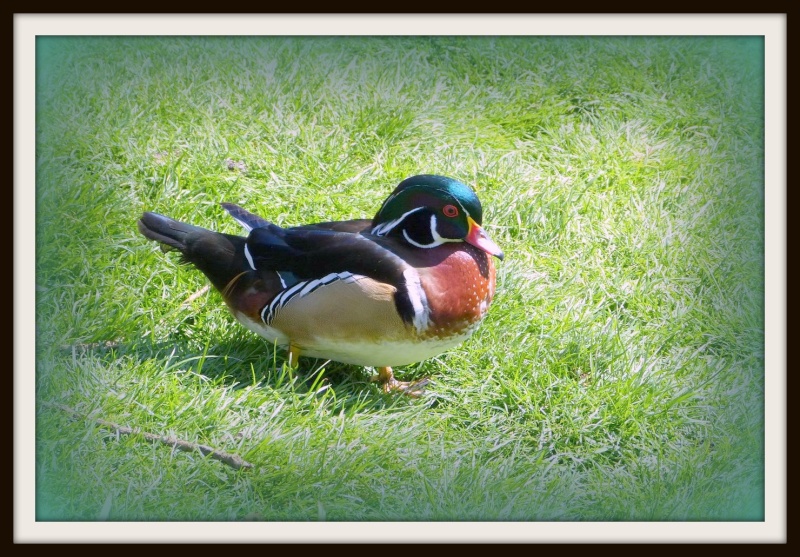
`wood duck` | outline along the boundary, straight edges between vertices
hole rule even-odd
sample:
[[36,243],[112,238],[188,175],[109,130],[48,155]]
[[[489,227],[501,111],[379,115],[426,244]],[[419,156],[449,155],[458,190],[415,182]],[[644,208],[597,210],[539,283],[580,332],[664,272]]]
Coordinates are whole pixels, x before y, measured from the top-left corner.
[[415,386],[395,379],[391,368],[418,362],[457,346],[473,333],[487,312],[495,291],[495,269],[492,256],[503,259],[503,253],[482,228],[482,206],[472,189],[455,179],[434,175],[419,175],[403,180],[383,203],[374,218],[320,223],[283,229],[232,203],[221,204],[245,229],[248,237],[218,233],[147,211],[137,223],[142,235],[182,254],[182,259],[200,269],[220,292],[235,318],[248,329],[288,350],[290,365],[296,366],[300,355],[377,368],[383,390],[412,392]]

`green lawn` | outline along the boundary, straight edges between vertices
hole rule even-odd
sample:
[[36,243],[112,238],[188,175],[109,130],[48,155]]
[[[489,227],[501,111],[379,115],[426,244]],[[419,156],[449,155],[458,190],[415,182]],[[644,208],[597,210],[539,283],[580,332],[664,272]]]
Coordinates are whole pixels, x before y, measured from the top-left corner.
[[[44,521],[236,521],[764,521],[764,82],[763,39],[718,37],[658,38],[597,37],[123,38],[43,38],[37,40],[36,273],[37,520]],[[241,232],[218,204],[233,201],[282,226],[371,216],[401,179],[421,173],[446,174],[473,185],[483,204],[485,228],[507,255],[498,266],[497,295],[486,320],[470,340],[445,355],[396,370],[399,379],[433,379],[423,398],[384,395],[370,379],[373,370],[304,358],[297,373],[284,367],[285,354],[236,324],[204,277],[140,236],[135,223],[142,211],[154,211],[223,232]],[[214,447],[252,463],[246,470],[132,435],[120,435],[99,420]]]

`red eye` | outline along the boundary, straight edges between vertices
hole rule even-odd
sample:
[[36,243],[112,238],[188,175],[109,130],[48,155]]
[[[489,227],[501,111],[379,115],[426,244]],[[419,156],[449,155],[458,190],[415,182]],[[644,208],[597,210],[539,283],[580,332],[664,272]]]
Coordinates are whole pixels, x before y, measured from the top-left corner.
[[458,216],[459,213],[458,208],[453,205],[446,205],[443,209],[443,214],[448,217],[452,218]]

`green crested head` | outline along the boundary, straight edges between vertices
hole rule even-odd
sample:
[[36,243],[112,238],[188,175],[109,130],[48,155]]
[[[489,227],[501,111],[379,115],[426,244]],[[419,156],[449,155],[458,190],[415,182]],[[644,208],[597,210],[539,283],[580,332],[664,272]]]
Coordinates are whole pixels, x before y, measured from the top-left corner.
[[477,196],[471,188],[465,184],[452,178],[436,175],[418,175],[403,180],[385,201],[373,220],[373,226],[399,218],[408,211],[421,207],[429,207],[434,210],[443,208],[448,205],[455,205],[459,212],[470,217],[478,224],[482,224],[482,209],[481,204]]
[[451,242],[467,242],[490,254],[502,259],[502,251],[488,237],[482,227],[482,206],[477,196],[469,186],[452,178],[436,175],[419,175],[404,179],[384,202],[372,222],[372,234],[396,237],[415,247],[429,249]]

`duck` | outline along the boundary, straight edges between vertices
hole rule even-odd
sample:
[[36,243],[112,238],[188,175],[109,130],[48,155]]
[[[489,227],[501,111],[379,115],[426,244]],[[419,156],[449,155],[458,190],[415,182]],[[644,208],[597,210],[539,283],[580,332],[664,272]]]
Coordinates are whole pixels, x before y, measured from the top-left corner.
[[159,243],[164,251],[177,250],[183,263],[190,264],[205,275],[223,299],[235,319],[246,328],[287,351],[289,366],[297,367],[302,356],[376,369],[382,391],[414,393],[422,382],[413,383],[396,380],[393,368],[423,361],[453,349],[471,336],[482,322],[495,295],[496,273],[494,259],[504,260],[504,253],[482,227],[483,209],[473,189],[457,179],[433,174],[422,174],[403,179],[386,198],[372,219],[345,220],[281,227],[233,203],[220,203],[227,213],[244,228],[245,236],[221,233],[152,212],[144,212],[136,225],[145,238]]

